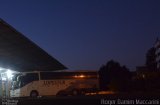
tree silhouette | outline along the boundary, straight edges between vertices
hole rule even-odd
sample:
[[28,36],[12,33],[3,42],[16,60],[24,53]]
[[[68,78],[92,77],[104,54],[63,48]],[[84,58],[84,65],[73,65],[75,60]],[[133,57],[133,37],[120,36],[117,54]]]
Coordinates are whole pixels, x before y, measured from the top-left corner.
[[124,91],[128,89],[128,85],[131,78],[131,73],[130,75],[129,69],[124,66],[119,66],[121,65],[117,62],[113,60],[111,60],[107,62],[107,64],[102,66],[99,71],[100,87],[103,90],[109,89],[112,90],[120,91]]

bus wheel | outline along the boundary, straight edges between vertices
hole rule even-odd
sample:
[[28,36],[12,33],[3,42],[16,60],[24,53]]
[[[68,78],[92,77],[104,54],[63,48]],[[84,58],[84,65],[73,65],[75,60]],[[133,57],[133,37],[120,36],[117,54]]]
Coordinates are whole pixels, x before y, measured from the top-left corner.
[[77,96],[79,93],[79,91],[77,89],[73,89],[75,90],[72,90],[72,94],[73,96]]
[[55,95],[58,96],[67,96],[67,93],[63,90],[61,91],[60,91]]
[[38,92],[36,91],[31,91],[30,96],[31,97],[35,98],[38,97]]

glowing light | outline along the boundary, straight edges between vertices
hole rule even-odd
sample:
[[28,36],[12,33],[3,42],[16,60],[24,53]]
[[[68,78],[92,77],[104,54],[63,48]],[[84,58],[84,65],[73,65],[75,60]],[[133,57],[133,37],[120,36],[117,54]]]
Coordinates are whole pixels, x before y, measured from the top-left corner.
[[77,78],[79,76],[76,75],[73,77]]
[[84,94],[87,95],[107,95],[108,93],[108,95],[112,94],[116,94],[116,92],[110,91],[100,91],[98,92],[93,92]]
[[5,70],[5,68],[0,67],[0,71]]
[[145,74],[142,74],[142,77],[145,78]]
[[73,77],[78,78],[84,78],[86,76],[84,75],[80,74],[82,75],[76,75]]
[[13,76],[12,72],[13,73],[10,69],[7,69],[7,73],[6,71],[7,75],[7,77],[10,78],[14,77]]
[[83,75],[78,76],[81,78],[82,78],[86,77]]

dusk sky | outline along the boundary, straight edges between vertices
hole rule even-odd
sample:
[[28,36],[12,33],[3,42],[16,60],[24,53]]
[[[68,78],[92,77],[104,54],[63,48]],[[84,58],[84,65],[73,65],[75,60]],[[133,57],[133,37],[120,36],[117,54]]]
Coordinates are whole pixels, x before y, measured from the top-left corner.
[[102,64],[106,64],[111,58],[117,61],[122,65],[125,65],[132,70],[135,70],[136,66],[144,65],[145,61],[145,55],[148,49],[152,47],[156,39],[156,37],[160,36],[160,0],[71,0],[6,0],[0,0],[0,17],[39,46],[67,67],[72,70],[98,70]]

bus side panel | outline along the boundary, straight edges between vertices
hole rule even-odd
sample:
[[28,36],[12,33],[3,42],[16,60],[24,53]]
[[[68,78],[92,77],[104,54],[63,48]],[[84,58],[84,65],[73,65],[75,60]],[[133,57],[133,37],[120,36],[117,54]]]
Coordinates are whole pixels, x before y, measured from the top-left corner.
[[40,80],[39,94],[42,96],[55,95],[59,92],[59,91],[64,90],[68,87],[73,83],[76,81],[73,79],[65,79],[67,80],[63,79],[57,79],[55,80]]

